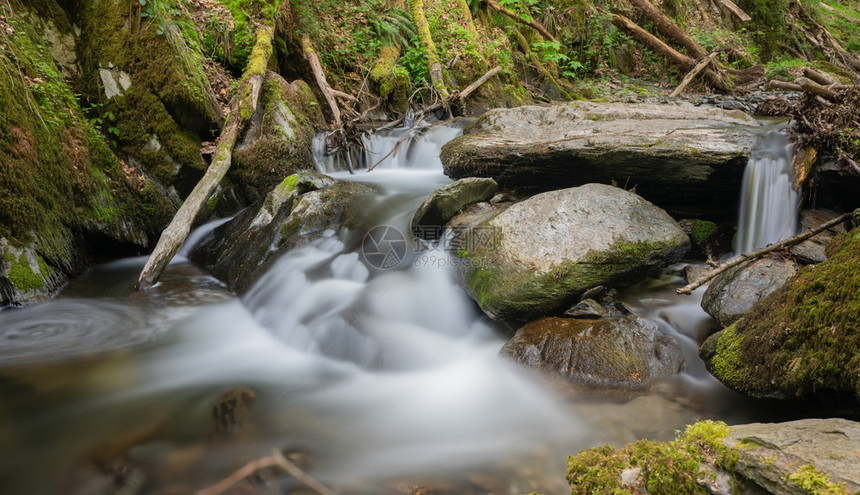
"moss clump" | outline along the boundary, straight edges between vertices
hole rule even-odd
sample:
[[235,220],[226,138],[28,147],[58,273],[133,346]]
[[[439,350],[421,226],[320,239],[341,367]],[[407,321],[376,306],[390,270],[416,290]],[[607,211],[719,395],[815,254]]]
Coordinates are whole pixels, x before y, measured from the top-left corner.
[[829,475],[820,471],[813,464],[807,464],[798,469],[797,471],[787,476],[786,481],[794,484],[800,487],[809,495],[849,495],[850,491],[845,487],[845,483],[836,484],[831,481]]
[[718,226],[713,222],[701,220],[695,220],[692,226],[692,239],[699,245],[704,245],[718,232]]
[[45,286],[45,280],[42,274],[48,273],[49,268],[40,256],[39,261],[40,273],[36,273],[30,266],[28,259],[24,255],[20,255],[17,260],[11,255],[7,255],[6,260],[9,265],[7,277],[17,290],[24,292],[33,291],[41,289]]
[[[641,440],[619,449],[607,446],[586,450],[568,458],[567,478],[573,495],[608,494],[631,494],[645,492],[653,494],[706,494],[711,493],[697,483],[697,479],[715,476],[699,468],[702,463],[711,460],[722,466],[731,466],[737,459],[737,453],[722,444],[721,439],[729,434],[730,428],[722,422],[704,421],[687,427],[685,434],[673,442],[655,442],[648,440]],[[629,486],[621,486],[621,472],[629,468],[641,468],[638,479]]]
[[823,392],[844,393],[860,399],[860,333],[856,330],[860,324],[860,274],[856,268],[860,263],[860,229],[854,229],[842,238],[840,249],[824,263],[803,268],[781,288],[754,305],[747,316],[725,331],[718,339],[715,351],[705,360],[711,373],[730,387],[753,396],[801,397]]

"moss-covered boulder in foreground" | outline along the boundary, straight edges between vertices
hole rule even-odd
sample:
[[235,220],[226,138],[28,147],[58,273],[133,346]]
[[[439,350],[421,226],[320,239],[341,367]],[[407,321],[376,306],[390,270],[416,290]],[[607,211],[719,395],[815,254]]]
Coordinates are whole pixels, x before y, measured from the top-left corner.
[[490,220],[468,229],[458,241],[458,255],[463,259],[464,283],[467,290],[485,312],[498,319],[523,319],[546,315],[563,307],[591,287],[632,280],[645,275],[649,270],[678,260],[689,249],[689,239],[678,224],[664,211],[633,193],[609,185],[590,184],[579,187],[542,193],[512,206]]
[[657,442],[641,440],[618,449],[607,446],[581,451],[578,455],[569,457],[567,477],[573,495],[609,494],[701,494],[764,493],[778,495],[848,495],[860,489],[860,471],[855,453],[860,437],[860,424],[842,419],[808,419],[798,421],[770,424],[757,423],[730,427],[721,422],[705,421],[688,426],[684,434],[673,442]]
[[834,393],[860,401],[860,269],[860,228],[856,228],[837,240],[842,245],[830,258],[819,264],[805,267],[782,287],[755,305],[745,317],[730,327],[710,337],[701,348],[700,354],[712,374],[729,387],[755,397],[794,398],[826,393]]

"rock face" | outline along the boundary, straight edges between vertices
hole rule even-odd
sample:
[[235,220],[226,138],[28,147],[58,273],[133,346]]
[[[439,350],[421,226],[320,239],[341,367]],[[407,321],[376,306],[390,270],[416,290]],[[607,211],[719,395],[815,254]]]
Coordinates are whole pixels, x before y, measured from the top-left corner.
[[704,294],[701,305],[703,309],[725,328],[740,319],[759,300],[765,297],[786,283],[790,277],[796,273],[799,268],[794,262],[776,258],[770,257],[756,260],[739,265],[719,275],[713,279]]
[[464,131],[464,135],[444,145],[441,157],[446,174],[453,178],[473,176],[494,178],[502,187],[518,187],[536,190],[551,190],[594,182],[626,184],[650,201],[681,216],[699,216],[735,218],[736,202],[744,170],[756,138],[735,126],[757,126],[756,121],[742,112],[708,108],[686,108],[667,106],[578,102],[549,107],[532,106],[489,111]]
[[[827,259],[826,249],[830,242],[834,234],[845,232],[845,227],[840,224],[818,234],[796,245],[792,246],[789,250],[798,260],[801,264],[813,264],[822,262]],[[815,228],[839,216],[839,214],[835,212],[827,210],[802,210],[800,214],[800,232]]]
[[463,260],[465,287],[485,312],[499,319],[525,318],[544,315],[559,309],[589,288],[642,275],[652,268],[679,260],[689,247],[689,240],[677,223],[665,212],[634,194],[612,186],[591,184],[580,187],[542,193],[510,207],[491,219],[473,227],[463,234],[457,253]]
[[782,287],[755,304],[746,316],[728,328],[711,336],[703,345],[699,353],[711,373],[729,387],[755,397],[794,398],[827,394],[833,404],[836,397],[855,402],[860,400],[860,334],[857,330],[860,319],[860,276],[856,268],[860,262],[860,229],[856,228],[833,241],[841,247],[829,258],[820,264],[804,267]]
[[367,196],[377,192],[372,186],[345,181],[338,181],[322,174],[303,172],[288,177],[267,196],[262,206],[247,209],[230,221],[214,230],[211,235],[200,243],[191,254],[191,259],[204,267],[238,293],[246,292],[265,272],[272,263],[286,251],[320,237],[327,231],[337,231],[343,228],[358,228],[357,219],[353,214]]
[[[824,474],[833,485],[844,484],[845,493],[856,493],[860,488],[860,461],[856,453],[860,444],[860,426],[857,422],[836,418],[832,419],[810,419],[774,424],[762,424],[758,423],[734,426],[728,436],[723,439],[723,443],[739,452],[737,462],[730,470],[735,476],[739,475],[749,482],[771,494],[807,494],[811,492],[804,489],[803,481],[810,482],[813,477],[821,479]],[[811,493],[841,493],[838,491],[824,491],[825,486],[818,486],[823,491]]]
[[422,227],[442,227],[465,207],[471,204],[489,200],[493,196],[499,187],[494,180],[483,178],[465,178],[446,185],[434,191],[428,199],[420,205],[413,217],[411,224],[411,230],[419,235]]
[[684,358],[680,345],[673,339],[660,333],[655,324],[634,315],[624,317],[614,317],[597,319],[546,318],[532,322],[519,329],[513,338],[501,349],[501,355],[527,366],[553,372],[575,383],[597,388],[612,389],[640,389],[646,387],[652,380],[677,374],[683,368]]

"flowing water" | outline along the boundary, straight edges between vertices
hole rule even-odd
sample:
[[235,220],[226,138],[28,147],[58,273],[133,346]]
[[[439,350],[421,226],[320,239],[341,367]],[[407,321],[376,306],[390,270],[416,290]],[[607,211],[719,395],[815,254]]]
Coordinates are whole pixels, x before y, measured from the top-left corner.
[[792,164],[793,148],[785,132],[773,131],[766,135],[754,151],[748,163],[743,179],[740,216],[738,230],[737,250],[741,253],[748,253],[796,234],[799,199],[799,192],[793,187],[794,175]]
[[[160,283],[142,295],[132,289],[145,257],[99,265],[72,283],[55,301],[25,309],[0,311],[0,485],[7,494],[100,493],[116,479],[139,490],[124,493],[189,493],[219,480],[249,460],[267,455],[272,447],[303,454],[308,472],[332,486],[353,493],[389,493],[396,483],[460,483],[498,493],[565,493],[565,456],[596,444],[629,442],[643,437],[668,439],[693,420],[713,418],[735,422],[774,416],[711,379],[694,353],[713,323],[698,306],[702,290],[690,297],[673,294],[682,281],[675,266],[664,275],[624,291],[623,300],[683,344],[689,364],[686,372],[656,394],[630,397],[575,393],[547,384],[496,356],[510,331],[486,318],[459,286],[445,250],[409,242],[409,254],[399,269],[375,270],[341,236],[332,234],[284,255],[244,297],[237,298],[186,260],[187,248],[172,262]],[[451,181],[442,174],[438,154],[441,145],[461,132],[458,126],[435,126],[368,137],[363,150],[352,155],[353,167],[366,168],[381,160],[407,132],[396,155],[388,156],[376,170],[348,175],[344,162],[318,154],[321,170],[340,178],[376,183],[383,191],[364,214],[405,233],[411,214],[432,190]],[[211,407],[225,391],[238,387],[248,403],[225,418],[245,426],[226,439]],[[215,227],[210,224],[196,233],[189,245]],[[295,486],[282,476],[283,490]]]

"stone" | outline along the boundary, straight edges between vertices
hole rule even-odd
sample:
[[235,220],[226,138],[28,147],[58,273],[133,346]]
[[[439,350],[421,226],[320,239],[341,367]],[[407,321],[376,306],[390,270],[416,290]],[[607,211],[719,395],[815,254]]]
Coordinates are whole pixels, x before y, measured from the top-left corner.
[[496,192],[498,186],[494,180],[485,178],[464,178],[441,187],[436,190],[421,204],[412,218],[411,229],[417,236],[421,231],[421,227],[430,227],[441,228],[468,205],[489,200]]
[[[827,259],[826,249],[830,242],[834,234],[846,232],[844,225],[840,224],[818,234],[800,243],[789,248],[789,250],[797,259],[801,264],[811,264],[820,263]],[[815,210],[802,210],[800,214],[800,230],[803,231],[816,228],[825,223],[839,216],[839,214],[830,210],[825,210],[817,209]]]
[[767,296],[783,285],[796,273],[799,268],[794,262],[777,257],[767,257],[741,264],[722,273],[713,279],[704,294],[701,305],[703,309],[724,327],[731,325],[749,311],[757,301]]
[[759,125],[754,119],[740,111],[729,111],[713,108],[685,108],[672,105],[574,102],[560,105],[491,110],[465,129],[463,135],[444,145],[441,156],[445,173],[455,179],[469,176],[494,178],[501,187],[540,191],[552,190],[595,182],[626,184],[650,201],[680,217],[687,216],[734,220],[737,216],[737,201],[744,170],[757,137],[742,128]]
[[680,259],[689,248],[689,240],[680,227],[667,213],[632,193],[607,185],[589,184],[584,186],[543,193],[511,206],[486,221],[473,226],[462,235],[457,254],[469,261],[462,264],[464,286],[487,314],[499,319],[522,319],[549,314],[568,305],[589,288],[621,281],[635,281],[653,268],[665,266]]
[[631,316],[598,319],[544,318],[527,324],[518,330],[512,339],[506,343],[500,352],[502,356],[524,365],[559,375],[571,382],[593,388],[608,389],[644,389],[655,379],[670,377],[680,372],[684,365],[683,351],[677,341],[660,333],[655,324],[632,314]]

